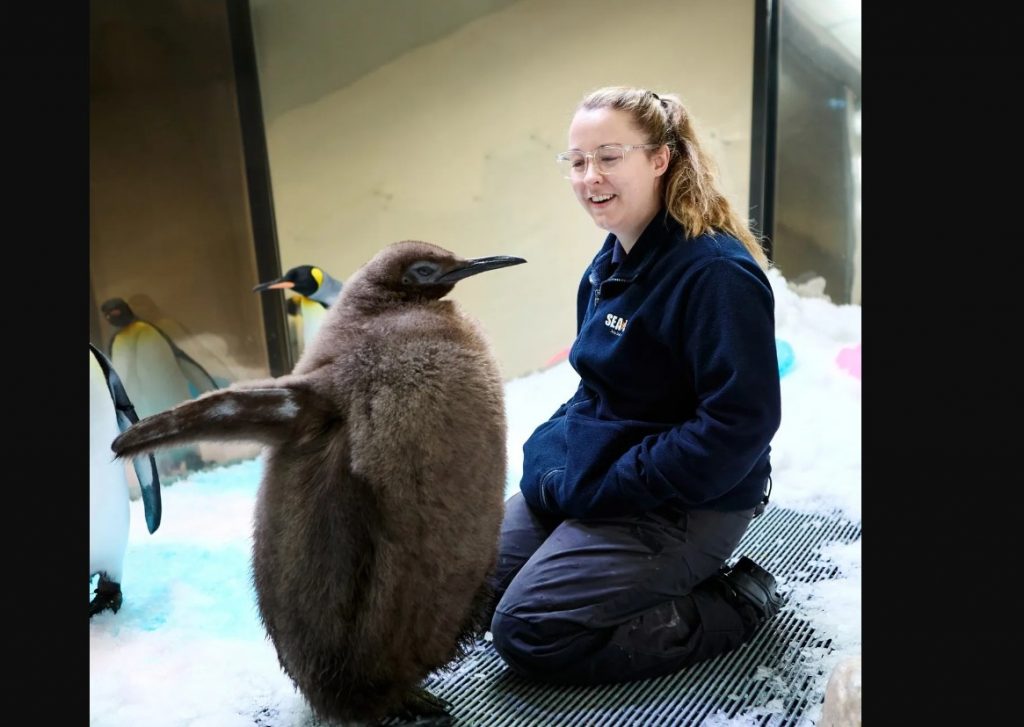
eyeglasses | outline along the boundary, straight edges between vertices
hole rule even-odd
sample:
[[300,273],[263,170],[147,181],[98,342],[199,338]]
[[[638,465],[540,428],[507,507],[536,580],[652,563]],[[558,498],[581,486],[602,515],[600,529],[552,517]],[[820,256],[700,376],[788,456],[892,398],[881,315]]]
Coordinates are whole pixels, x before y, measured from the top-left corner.
[[592,160],[597,172],[604,175],[613,174],[625,157],[626,153],[636,149],[659,148],[661,144],[607,144],[599,147],[592,152],[568,151],[558,154],[556,158],[564,179],[582,179],[586,173],[588,160]]

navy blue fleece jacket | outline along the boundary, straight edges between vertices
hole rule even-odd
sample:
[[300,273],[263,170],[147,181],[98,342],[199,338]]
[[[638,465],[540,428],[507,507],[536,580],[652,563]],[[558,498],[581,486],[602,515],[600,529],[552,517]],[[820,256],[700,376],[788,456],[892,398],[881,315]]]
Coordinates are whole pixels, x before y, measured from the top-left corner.
[[576,394],[535,430],[524,446],[524,473],[519,488],[533,508],[569,517],[636,514],[670,502],[689,508],[732,510],[751,508],[761,501],[770,471],[770,442],[780,424],[780,385],[775,343],[774,298],[767,276],[739,241],[724,233],[689,239],[674,218],[660,211],[619,265],[612,262],[618,240],[610,234],[582,278],[578,293],[577,336],[568,358],[582,380]]

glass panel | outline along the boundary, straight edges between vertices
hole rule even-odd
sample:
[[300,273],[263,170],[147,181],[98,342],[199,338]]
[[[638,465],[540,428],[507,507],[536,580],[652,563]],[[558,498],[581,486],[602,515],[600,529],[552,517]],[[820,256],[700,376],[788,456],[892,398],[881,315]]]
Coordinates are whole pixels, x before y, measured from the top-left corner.
[[[268,375],[267,356],[259,298],[250,291],[257,283],[225,4],[182,0],[117,1],[99,0],[91,3],[90,214],[90,341],[110,356],[140,417],[158,412],[209,388],[211,377],[218,386],[239,379]],[[200,445],[157,455],[165,481],[199,466],[253,456],[253,445]]]
[[846,0],[786,0],[781,4],[780,35],[777,158],[775,197],[774,262],[787,279],[812,294],[824,294],[837,303],[860,303],[860,118],[861,110],[860,3]]

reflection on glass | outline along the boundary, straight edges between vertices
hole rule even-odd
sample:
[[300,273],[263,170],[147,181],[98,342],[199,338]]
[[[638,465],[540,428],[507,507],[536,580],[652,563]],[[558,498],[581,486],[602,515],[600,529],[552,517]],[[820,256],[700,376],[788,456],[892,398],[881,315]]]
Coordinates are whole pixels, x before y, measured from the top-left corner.
[[774,261],[787,279],[809,291],[821,293],[840,303],[860,303],[860,4],[836,0],[788,0],[781,5],[775,200]]
[[[256,277],[226,7],[223,2],[192,3],[181,0],[153,0],[142,4],[100,0],[90,4],[90,234],[91,342],[108,355],[141,417],[234,381],[268,375],[267,354],[259,298],[251,293]],[[199,468],[255,455],[254,445],[203,444],[156,454],[163,482]]]

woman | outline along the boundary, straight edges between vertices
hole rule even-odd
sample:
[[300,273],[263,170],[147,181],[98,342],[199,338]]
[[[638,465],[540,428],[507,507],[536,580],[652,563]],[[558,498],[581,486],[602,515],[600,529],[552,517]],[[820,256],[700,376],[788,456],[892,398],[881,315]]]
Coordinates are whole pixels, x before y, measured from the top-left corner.
[[568,358],[582,380],[577,392],[525,442],[521,492],[507,502],[495,583],[498,599],[491,626],[495,647],[515,672],[555,683],[596,684],[658,676],[727,651],[746,641],[782,605],[772,576],[746,557],[730,569],[725,565],[754,516],[765,504],[770,472],[769,444],[780,424],[780,391],[774,335],[774,299],[764,270],[769,264],[758,242],[716,186],[710,161],[698,142],[688,114],[677,97],[617,86],[593,91],[578,106],[569,129],[569,150],[557,157],[579,202],[608,237],[580,281],[577,304],[578,333]]

